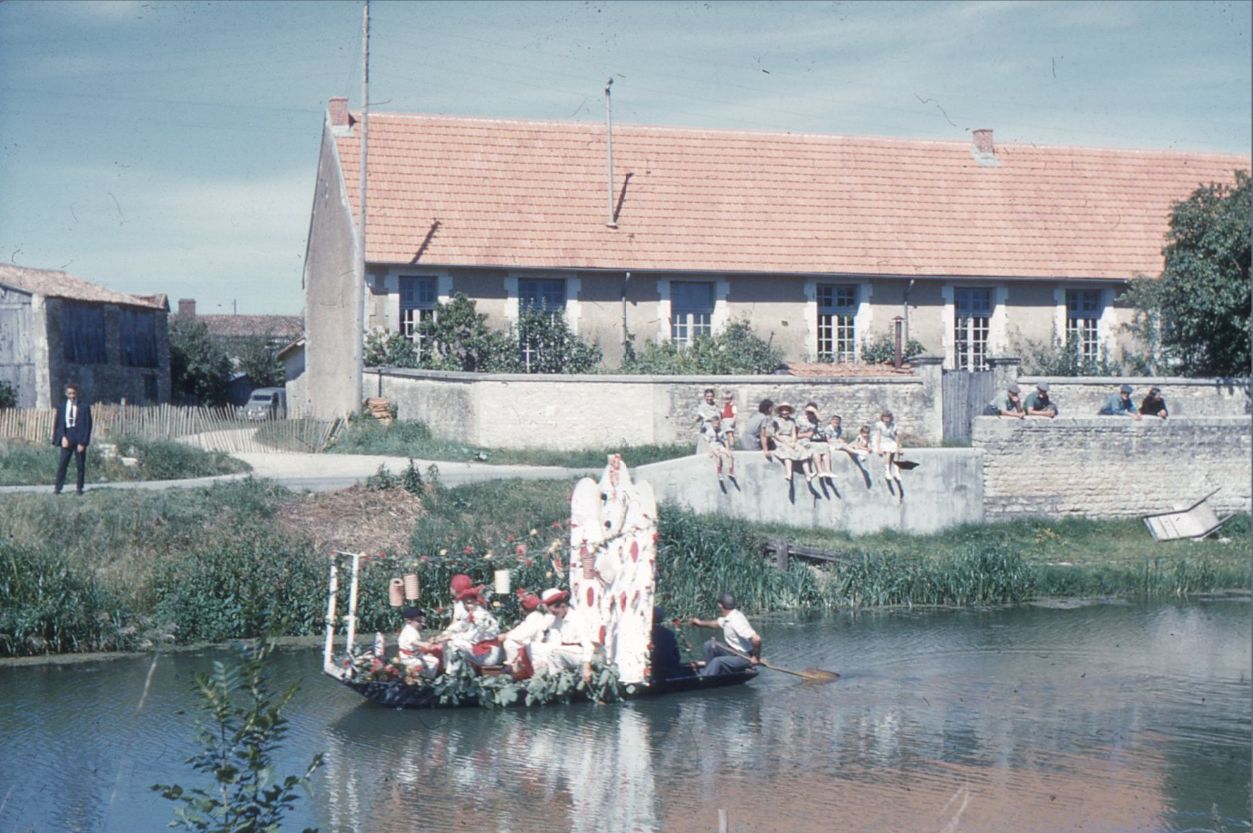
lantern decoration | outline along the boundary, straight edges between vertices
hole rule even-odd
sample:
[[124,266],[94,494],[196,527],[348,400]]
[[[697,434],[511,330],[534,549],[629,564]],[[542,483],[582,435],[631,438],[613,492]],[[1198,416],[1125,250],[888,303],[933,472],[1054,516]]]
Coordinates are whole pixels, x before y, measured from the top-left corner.
[[499,595],[504,595],[510,593],[511,573],[510,569],[498,569],[494,571],[494,592]]
[[391,607],[402,607],[404,604],[404,581],[400,578],[391,578],[389,585],[389,602]]
[[413,601],[418,600],[420,596],[420,589],[419,578],[417,574],[406,574],[403,579],[405,600]]

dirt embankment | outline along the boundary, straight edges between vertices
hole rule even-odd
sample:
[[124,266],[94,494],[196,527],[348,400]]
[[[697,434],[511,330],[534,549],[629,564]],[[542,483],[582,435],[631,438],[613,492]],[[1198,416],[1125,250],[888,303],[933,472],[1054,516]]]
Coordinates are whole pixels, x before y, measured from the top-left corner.
[[319,551],[332,549],[353,552],[402,554],[408,552],[413,532],[425,512],[422,499],[403,489],[371,490],[360,485],[334,492],[308,493],[281,505],[277,519],[285,530],[311,540]]

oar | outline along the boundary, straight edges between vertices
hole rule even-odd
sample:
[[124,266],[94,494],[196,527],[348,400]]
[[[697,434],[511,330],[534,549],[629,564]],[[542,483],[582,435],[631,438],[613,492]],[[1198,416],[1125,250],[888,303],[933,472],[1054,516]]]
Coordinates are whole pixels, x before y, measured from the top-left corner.
[[[759,664],[770,670],[777,671],[801,678],[808,682],[819,683],[828,683],[833,682],[839,678],[839,674],[832,671],[815,668],[807,668],[803,671],[797,671],[770,664],[763,659],[759,659]],[[749,656],[721,642],[717,642],[719,646],[744,659],[751,659]]]

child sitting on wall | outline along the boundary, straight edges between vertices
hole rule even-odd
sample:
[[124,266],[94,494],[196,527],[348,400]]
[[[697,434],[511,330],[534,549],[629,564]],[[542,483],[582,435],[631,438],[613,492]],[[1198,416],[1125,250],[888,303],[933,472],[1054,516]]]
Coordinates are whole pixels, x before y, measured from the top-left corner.
[[715,460],[716,472],[719,482],[723,481],[724,462],[728,469],[728,475],[735,481],[735,461],[734,454],[728,446],[729,438],[722,428],[723,419],[719,415],[714,415],[705,422],[702,428],[702,436],[706,443],[710,456]]

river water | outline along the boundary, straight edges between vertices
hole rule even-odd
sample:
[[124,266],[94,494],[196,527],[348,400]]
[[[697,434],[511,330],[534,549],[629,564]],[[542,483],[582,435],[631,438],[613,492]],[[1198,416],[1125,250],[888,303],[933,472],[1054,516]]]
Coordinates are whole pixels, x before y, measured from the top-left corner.
[[[1151,605],[1107,603],[976,611],[862,613],[817,623],[758,621],[769,660],[784,667],[824,667],[844,674],[835,684],[814,686],[768,670],[749,685],[614,706],[575,705],[490,712],[474,709],[398,713],[371,705],[319,674],[320,654],[312,649],[280,650],[274,663],[277,681],[304,680],[289,709],[292,731],[279,756],[279,772],[298,773],[316,751],[326,753],[313,798],[300,800],[285,830],[316,824],[324,833],[425,831],[713,833],[724,809],[732,831],[1234,831],[1250,829],[1250,601],[1227,599]],[[165,830],[173,806],[147,787],[155,782],[201,783],[184,761],[196,751],[193,675],[227,652],[210,651],[69,665],[0,668],[0,833],[83,831],[130,833]]]

